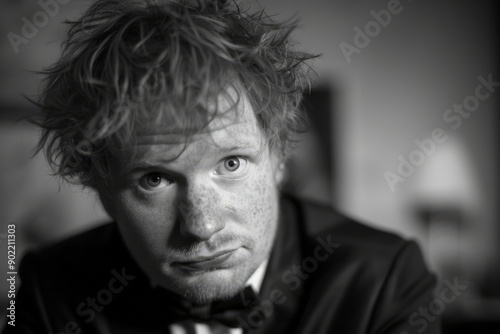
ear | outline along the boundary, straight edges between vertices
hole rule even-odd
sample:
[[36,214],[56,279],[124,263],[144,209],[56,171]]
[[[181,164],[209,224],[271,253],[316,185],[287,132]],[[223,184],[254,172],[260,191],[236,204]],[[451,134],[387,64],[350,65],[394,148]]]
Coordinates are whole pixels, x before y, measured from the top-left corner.
[[275,183],[279,186],[280,186],[285,178],[285,163],[282,161],[280,161],[275,168],[274,173],[274,177]]
[[284,159],[283,159],[282,154],[281,154],[275,150],[271,153],[271,160],[273,171],[273,175],[275,183],[279,186],[281,185],[285,178],[285,169],[286,171]]

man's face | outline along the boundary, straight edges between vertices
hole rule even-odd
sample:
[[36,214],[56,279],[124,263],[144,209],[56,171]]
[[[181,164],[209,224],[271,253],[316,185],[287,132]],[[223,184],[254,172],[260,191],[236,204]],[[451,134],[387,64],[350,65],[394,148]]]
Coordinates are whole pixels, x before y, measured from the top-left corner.
[[209,131],[195,136],[183,152],[184,138],[161,131],[161,125],[138,137],[139,159],[127,173],[114,175],[106,192],[101,192],[101,197],[108,210],[117,222],[126,244],[135,259],[153,282],[197,302],[224,298],[235,294],[258,267],[269,255],[275,235],[278,218],[278,196],[277,185],[282,180],[276,155],[272,153],[265,142],[259,125],[252,109],[243,97],[237,109],[217,117],[209,126]]

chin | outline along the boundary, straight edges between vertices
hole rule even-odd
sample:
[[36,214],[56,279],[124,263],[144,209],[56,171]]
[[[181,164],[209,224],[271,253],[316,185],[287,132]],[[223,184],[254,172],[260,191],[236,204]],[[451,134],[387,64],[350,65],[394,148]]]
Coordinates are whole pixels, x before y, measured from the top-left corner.
[[200,273],[196,275],[192,275],[188,277],[180,277],[175,280],[173,284],[169,285],[169,290],[181,295],[192,302],[199,303],[206,303],[211,301],[229,299],[238,293],[244,286],[248,278],[244,273],[227,269],[223,269]]

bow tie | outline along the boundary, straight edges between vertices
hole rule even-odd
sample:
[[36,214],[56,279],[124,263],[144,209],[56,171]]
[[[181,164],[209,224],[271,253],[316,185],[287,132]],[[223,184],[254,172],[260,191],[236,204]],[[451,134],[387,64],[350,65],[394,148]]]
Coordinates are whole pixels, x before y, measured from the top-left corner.
[[256,307],[260,304],[258,297],[250,285],[228,300],[216,301],[211,303],[203,304],[196,304],[175,298],[171,302],[169,306],[172,311],[177,317],[177,321],[188,320],[193,320],[203,322],[216,321],[228,327],[236,328],[239,327],[238,317],[242,317],[242,319],[246,319],[247,315]]

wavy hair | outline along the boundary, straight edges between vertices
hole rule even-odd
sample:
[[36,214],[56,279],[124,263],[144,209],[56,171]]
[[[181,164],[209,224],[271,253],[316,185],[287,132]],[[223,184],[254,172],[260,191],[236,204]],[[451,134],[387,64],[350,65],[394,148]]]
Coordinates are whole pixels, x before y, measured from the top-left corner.
[[[111,161],[123,150],[135,147],[137,133],[154,131],[161,123],[168,131],[185,135],[187,145],[190,135],[202,132],[221,110],[207,108],[207,103],[225,94],[236,105],[243,94],[252,107],[261,126],[268,146],[279,148],[284,157],[288,154],[290,145],[303,126],[300,104],[303,92],[310,87],[310,69],[308,62],[314,55],[296,51],[289,37],[298,24],[296,20],[279,23],[275,22],[263,12],[251,13],[244,11],[233,1],[215,1],[181,2],[153,0],[97,0],[79,20],[71,22],[67,38],[64,42],[61,58],[44,73],[46,77],[39,102],[42,118],[37,123],[42,127],[42,135],[36,149],[44,151],[55,173],[70,181],[95,188],[109,177]],[[236,97],[227,93],[231,88],[238,93]]]

